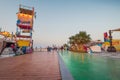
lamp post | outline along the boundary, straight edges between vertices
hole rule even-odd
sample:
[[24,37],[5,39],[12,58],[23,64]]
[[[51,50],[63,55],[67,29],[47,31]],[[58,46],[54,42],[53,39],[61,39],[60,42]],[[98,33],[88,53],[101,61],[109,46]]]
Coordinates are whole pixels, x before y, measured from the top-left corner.
[[110,29],[109,31],[109,35],[110,43],[110,47],[112,47],[112,37],[111,33],[112,33]]
[[2,30],[2,28],[0,28],[0,33]]

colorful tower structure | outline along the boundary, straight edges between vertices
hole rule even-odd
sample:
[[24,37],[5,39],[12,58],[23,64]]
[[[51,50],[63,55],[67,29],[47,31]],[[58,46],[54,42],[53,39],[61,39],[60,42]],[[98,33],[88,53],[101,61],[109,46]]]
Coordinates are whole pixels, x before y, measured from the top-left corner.
[[32,32],[33,30],[34,16],[35,11],[34,13],[34,7],[30,7],[22,5],[19,5],[19,10],[17,14],[17,22],[16,26],[17,24],[16,33],[16,39],[17,45],[20,47],[24,47],[22,46],[27,47],[28,47],[32,48],[33,46]]

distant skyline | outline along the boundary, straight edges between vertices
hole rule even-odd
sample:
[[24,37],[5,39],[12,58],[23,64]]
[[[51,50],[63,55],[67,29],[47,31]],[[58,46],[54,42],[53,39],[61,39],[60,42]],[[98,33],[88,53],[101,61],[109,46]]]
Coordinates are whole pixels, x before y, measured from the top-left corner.
[[[120,28],[120,0],[1,0],[0,3],[0,13],[1,11],[0,19],[0,27],[3,30],[16,33],[16,24],[17,18],[16,13],[18,12],[19,4],[25,5],[27,6],[34,7],[35,9],[36,15],[37,15],[35,20],[34,21],[34,27],[33,25],[34,30],[33,34],[34,46],[43,47],[49,46],[53,45],[53,44],[57,46],[62,44],[67,43],[69,37],[75,34],[80,32],[78,31],[85,31],[89,34],[91,35],[92,40],[99,40],[97,39],[103,40],[103,34],[104,32],[108,32],[108,30],[113,29]],[[113,38],[117,38],[120,39],[120,37],[119,32],[114,32],[113,34]]]

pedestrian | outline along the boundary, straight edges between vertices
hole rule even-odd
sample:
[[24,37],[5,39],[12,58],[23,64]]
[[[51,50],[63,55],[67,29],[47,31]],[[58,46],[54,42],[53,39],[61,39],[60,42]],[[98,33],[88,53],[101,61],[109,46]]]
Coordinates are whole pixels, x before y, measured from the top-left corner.
[[48,46],[47,49],[48,52],[51,52],[51,47]]
[[16,54],[16,48],[14,44],[10,44],[12,45],[10,46],[15,54]]

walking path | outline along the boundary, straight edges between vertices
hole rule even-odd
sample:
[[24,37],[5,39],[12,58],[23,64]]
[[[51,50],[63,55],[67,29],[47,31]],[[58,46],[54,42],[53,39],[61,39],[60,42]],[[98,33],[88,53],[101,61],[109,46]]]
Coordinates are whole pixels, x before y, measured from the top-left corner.
[[41,52],[34,52],[33,54],[29,54],[13,57],[5,58],[1,58],[0,61],[0,80],[61,80],[61,78],[59,66],[57,53],[53,53]]

